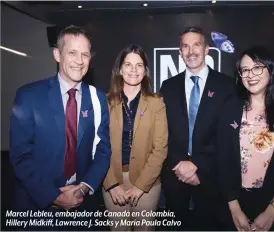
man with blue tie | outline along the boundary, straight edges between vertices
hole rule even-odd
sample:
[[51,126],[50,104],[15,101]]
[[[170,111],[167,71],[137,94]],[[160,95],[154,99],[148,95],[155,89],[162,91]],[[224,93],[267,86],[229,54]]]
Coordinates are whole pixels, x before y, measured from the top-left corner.
[[224,103],[234,92],[234,86],[233,79],[225,75],[215,71],[206,65],[205,58],[209,50],[204,33],[200,28],[190,27],[183,32],[180,37],[180,48],[179,52],[186,65],[186,70],[178,75],[163,82],[160,91],[163,95],[166,106],[169,132],[168,155],[162,170],[162,177],[163,187],[166,198],[167,206],[171,211],[175,212],[176,218],[182,222],[182,227],[173,229],[188,230],[209,230],[218,229],[217,222],[213,220],[216,218],[216,210],[214,206],[218,204],[218,187],[216,171],[216,130],[221,107]]
[[91,56],[91,42],[86,32],[80,28],[70,25],[59,34],[56,47],[53,52],[55,60],[59,63],[59,71],[56,76],[25,85],[17,91],[11,116],[10,135],[10,160],[16,174],[16,188],[13,209],[18,211],[37,210],[71,210],[83,205],[83,201],[95,192],[101,183],[109,167],[110,161],[109,116],[105,93],[91,86],[86,85],[82,81],[83,76],[88,72]]

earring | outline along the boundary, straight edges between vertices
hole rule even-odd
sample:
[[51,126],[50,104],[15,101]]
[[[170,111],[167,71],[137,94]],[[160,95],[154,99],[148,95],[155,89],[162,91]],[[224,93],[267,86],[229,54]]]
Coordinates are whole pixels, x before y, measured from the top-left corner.
[[238,85],[238,78],[236,78],[236,80],[235,84]]
[[149,77],[150,75],[149,69],[146,67],[146,76]]

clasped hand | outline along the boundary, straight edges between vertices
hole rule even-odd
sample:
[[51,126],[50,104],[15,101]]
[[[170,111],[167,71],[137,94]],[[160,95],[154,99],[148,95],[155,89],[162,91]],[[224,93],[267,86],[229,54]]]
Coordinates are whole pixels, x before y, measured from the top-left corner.
[[58,207],[63,209],[65,210],[69,210],[78,207],[83,201],[83,195],[80,190],[80,189],[84,187],[83,184],[78,184],[80,185],[68,185],[60,188],[61,193],[62,192],[53,203]]
[[118,186],[110,190],[109,192],[111,196],[114,203],[115,204],[119,204],[117,205],[123,206],[129,203],[132,207],[135,206],[137,206],[139,200],[142,195],[143,195],[144,191],[141,190],[135,186],[134,186],[127,190],[124,190],[122,186]]
[[175,174],[178,178],[178,180],[188,184],[196,186],[200,184],[199,178],[198,177],[196,173],[197,169],[197,167],[190,161],[181,161],[171,170],[173,170]]
[[256,217],[254,221],[251,225],[251,230],[254,231],[269,231],[272,226],[274,223],[274,211],[272,206],[268,206],[263,212]]
[[238,231],[269,231],[269,230],[272,226],[274,222],[274,211],[272,206],[269,206],[261,213],[255,218],[254,222],[251,222],[250,220],[242,210],[239,205],[238,207],[231,208],[231,212],[234,224]]

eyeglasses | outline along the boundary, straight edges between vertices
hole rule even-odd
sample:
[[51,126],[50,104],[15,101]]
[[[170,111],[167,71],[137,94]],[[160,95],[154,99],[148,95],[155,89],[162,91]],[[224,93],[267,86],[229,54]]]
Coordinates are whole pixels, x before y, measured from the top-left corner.
[[256,75],[261,75],[263,73],[263,69],[267,67],[265,66],[254,66],[254,67],[250,69],[246,68],[242,68],[239,72],[239,75],[243,78],[247,78],[249,76],[250,72],[251,71],[253,75],[258,76]]

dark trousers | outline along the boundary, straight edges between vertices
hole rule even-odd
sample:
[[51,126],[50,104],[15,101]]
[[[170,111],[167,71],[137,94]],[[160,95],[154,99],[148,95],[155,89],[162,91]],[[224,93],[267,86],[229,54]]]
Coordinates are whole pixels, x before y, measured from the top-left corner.
[[[222,203],[218,195],[214,193],[215,194],[210,194],[201,186],[192,186],[188,184],[183,183],[177,179],[173,171],[166,167],[164,167],[162,171],[162,181],[164,192],[166,199],[166,204],[167,208],[175,213],[176,220],[180,220],[182,225],[166,229],[175,230],[187,230],[201,231],[223,230],[219,219],[218,210]],[[194,204],[194,209],[192,210],[189,209],[189,204],[191,197]]]

